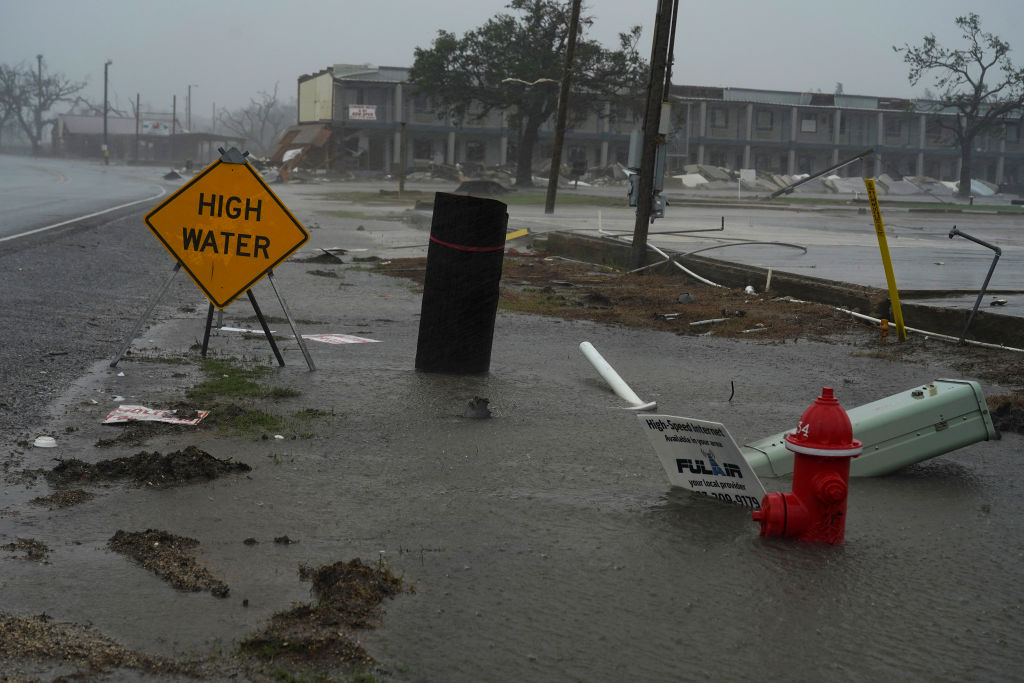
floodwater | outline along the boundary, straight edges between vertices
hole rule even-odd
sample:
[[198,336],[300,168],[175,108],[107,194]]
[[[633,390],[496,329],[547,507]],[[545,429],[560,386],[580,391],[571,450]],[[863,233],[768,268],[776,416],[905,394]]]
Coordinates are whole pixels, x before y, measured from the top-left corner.
[[[394,680],[661,681],[767,679],[794,680],[1010,680],[1024,677],[1024,536],[1019,459],[1024,442],[1019,435],[973,445],[887,477],[852,481],[845,543],[834,548],[760,537],[749,511],[671,488],[643,431],[576,348],[589,339],[644,400],[657,400],[658,412],[723,422],[739,444],[793,427],[823,386],[833,386],[843,407],[853,407],[940,377],[960,376],[948,367],[887,361],[869,349],[807,342],[734,342],[507,314],[498,315],[490,374],[476,377],[436,375],[413,370],[420,297],[409,285],[338,265],[338,278],[314,277],[306,264],[288,262],[275,277],[303,333],[350,333],[381,342],[346,345],[308,343],[318,370],[309,372],[295,343],[283,343],[287,363],[271,381],[303,393],[276,406],[283,413],[308,407],[331,411],[309,439],[219,439],[202,430],[155,438],[144,449],[166,452],[189,445],[252,465],[252,473],[176,489],[97,488],[97,498],[74,508],[50,511],[25,504],[25,499],[49,493],[45,484],[7,487],[0,538],[33,537],[52,548],[47,565],[0,555],[4,611],[93,624],[122,644],[153,653],[206,653],[226,649],[293,602],[310,600],[297,566],[346,560],[385,561],[417,589],[387,602],[381,626],[359,638]],[[24,467],[51,467],[55,456],[98,460],[134,453],[137,448],[95,449],[92,444],[118,428],[98,425],[117,395],[146,406],[177,397],[194,379],[178,365],[124,361],[114,371],[102,363],[70,390],[52,415],[59,448],[24,450]],[[142,531],[152,527],[200,540],[198,560],[231,587],[228,599],[177,592],[104,546],[117,530]],[[201,333],[203,315],[179,312],[180,301],[167,301],[159,314],[170,318],[146,332],[135,349],[163,354],[183,353]],[[210,340],[213,354],[271,360],[264,342],[221,331]],[[465,404],[476,395],[490,399],[491,420],[463,418]],[[243,326],[249,307],[235,304],[225,314],[225,324]],[[765,480],[768,491],[789,490],[788,479]],[[264,282],[254,289],[260,301],[276,301]],[[282,547],[271,540],[284,534],[300,542]]]

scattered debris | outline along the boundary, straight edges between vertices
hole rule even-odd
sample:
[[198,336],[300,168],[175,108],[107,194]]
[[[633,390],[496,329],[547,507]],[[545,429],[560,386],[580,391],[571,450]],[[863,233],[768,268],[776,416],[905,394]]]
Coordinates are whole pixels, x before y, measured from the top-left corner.
[[12,552],[25,552],[24,559],[35,561],[44,561],[50,549],[41,542],[34,539],[28,539],[18,538],[16,542],[0,546],[0,549],[6,550]]
[[312,582],[312,591],[317,600],[316,604],[301,604],[286,612],[275,614],[266,627],[241,642],[241,651],[280,666],[321,671],[374,663],[352,630],[375,628],[384,612],[380,606],[383,600],[407,591],[414,594],[414,587],[404,588],[402,579],[394,575],[383,561],[374,566],[364,565],[358,557],[348,562],[340,562],[315,568],[305,565],[299,567],[300,580]]
[[302,338],[325,343],[334,344],[376,343],[380,341],[372,339],[342,334],[311,334],[307,335],[302,335]]
[[1020,434],[1024,434],[1024,409],[1019,405],[1016,406],[1009,401],[1004,401],[997,406],[994,410],[990,410],[990,414],[995,428],[1001,432],[1011,432]]
[[695,303],[696,299],[691,293],[687,292],[686,293],[680,294],[676,301],[679,303],[684,304]]
[[1007,300],[1000,298],[995,298],[990,302],[990,306],[1003,306],[1007,304]]
[[474,419],[486,419],[492,416],[491,412],[488,406],[490,399],[478,397],[474,397],[467,402],[467,406],[463,414],[464,417]]
[[690,322],[689,325],[692,327],[696,326],[700,326],[717,323],[728,321],[728,317],[722,317],[720,318],[716,318],[697,321]]
[[33,498],[29,503],[42,506],[48,506],[52,509],[69,507],[83,503],[95,497],[93,494],[80,489],[61,490],[49,496]]
[[[19,661],[59,660],[83,669],[73,675],[60,677],[60,680],[96,679],[98,675],[116,668],[126,668],[154,674],[171,674],[196,675],[193,671],[169,659],[148,655],[125,648],[91,627],[65,622],[53,623],[46,614],[30,617],[19,617],[0,613],[0,651],[3,655],[5,666],[10,663],[8,659]],[[3,674],[19,681],[18,672],[7,670]],[[27,675],[25,680],[36,680],[35,675]],[[38,670],[30,673],[38,675]]]
[[173,169],[166,173],[163,177],[164,179],[169,180],[180,179],[182,176]]
[[139,405],[122,405],[115,409],[103,420],[102,424],[114,424],[132,421],[152,421],[183,425],[196,425],[210,413],[206,410],[194,411],[195,414],[187,417],[178,417],[175,409],[165,410],[153,409]]
[[33,443],[34,447],[47,448],[51,448],[56,447],[57,444],[55,439],[50,436],[38,436]]
[[193,556],[194,550],[199,544],[199,540],[175,535],[164,531],[149,529],[144,532],[126,532],[119,529],[108,542],[109,549],[131,558],[178,590],[193,592],[210,591],[215,597],[226,598],[230,591],[227,585],[213,576],[208,570],[197,563]]
[[468,180],[461,183],[455,190],[456,193],[461,193],[485,195],[501,195],[506,194],[512,191],[496,181],[490,180]]
[[141,452],[131,456],[102,461],[92,464],[76,459],[60,460],[52,470],[43,473],[52,484],[59,486],[82,482],[96,482],[129,479],[139,484],[160,488],[203,480],[212,480],[224,474],[246,472],[252,469],[248,464],[218,459],[194,446],[189,446],[182,450],[163,455],[158,452]]
[[290,539],[287,535],[282,535],[284,536],[274,537],[274,544],[287,545],[298,543],[298,540],[294,540]]

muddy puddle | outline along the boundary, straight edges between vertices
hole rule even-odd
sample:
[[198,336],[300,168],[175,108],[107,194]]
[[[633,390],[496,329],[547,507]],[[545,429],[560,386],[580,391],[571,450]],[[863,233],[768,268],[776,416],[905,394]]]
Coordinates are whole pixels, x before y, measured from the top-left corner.
[[[419,301],[402,281],[380,286],[366,272],[345,271],[354,288],[304,273],[289,282],[310,290],[293,312],[299,318],[332,320],[315,331],[379,338],[376,344],[310,346],[318,369],[310,373],[294,343],[272,381],[303,393],[281,403],[283,413],[312,408],[333,413],[300,438],[222,435],[215,428],[154,434],[141,448],[121,442],[102,452],[94,448],[99,427],[63,438],[55,451],[21,451],[30,468],[66,461],[184,452],[187,444],[252,470],[182,476],[187,485],[148,486],[159,468],[96,484],[74,466],[57,491],[86,491],[97,499],[69,507],[27,501],[52,495],[43,476],[23,484],[25,502],[0,520],[2,545],[32,538],[50,549],[44,563],[24,559],[25,551],[0,551],[3,611],[27,621],[44,612],[56,623],[87,623],[119,648],[179,662],[202,660],[202,679],[260,680],[280,670],[297,677],[350,677],[371,656],[368,673],[378,681],[585,680],[874,680],[898,671],[911,680],[1011,679],[1024,668],[1019,547],[1024,540],[1019,484],[1020,434],[972,445],[889,477],[852,481],[845,544],[824,549],[761,538],[748,511],[672,489],[636,421],[577,350],[580,341],[589,340],[642,398],[657,401],[661,413],[722,421],[739,444],[793,427],[823,386],[834,386],[843,407],[858,406],[941,377],[975,378],[945,347],[928,356],[901,358],[875,340],[832,343],[786,337],[753,342],[509,313],[498,314],[490,373],[477,377],[431,375],[414,371]],[[155,530],[199,543],[181,551],[230,589],[225,598],[179,589],[107,545],[119,529],[132,534]],[[188,348],[202,322],[172,321],[147,335],[160,348]],[[343,577],[381,566],[403,579],[401,592],[381,576],[349,590]],[[74,412],[55,417],[55,435],[95,417]],[[351,613],[334,606],[334,584],[360,607]],[[107,394],[130,394],[110,375],[100,374]],[[765,480],[768,491],[790,490],[789,479]],[[348,563],[318,579],[313,567],[335,567],[337,559]],[[154,369],[123,363],[129,378]],[[90,671],[79,659],[61,672]]]

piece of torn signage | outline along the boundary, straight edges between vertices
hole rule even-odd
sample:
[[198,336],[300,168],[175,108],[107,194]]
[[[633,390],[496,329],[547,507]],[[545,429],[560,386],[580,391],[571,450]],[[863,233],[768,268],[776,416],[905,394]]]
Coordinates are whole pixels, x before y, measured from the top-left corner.
[[377,340],[342,334],[312,334],[308,335],[302,335],[302,338],[332,344],[345,344],[368,343],[379,343],[379,340]]
[[755,510],[760,508],[760,502],[767,492],[723,424],[696,419],[664,415],[637,415],[668,477],[670,484],[727,502],[741,505]]
[[189,425],[196,425],[209,414],[209,411],[195,411],[195,417],[191,418],[176,417],[176,410],[159,410],[137,405],[122,405],[112,411],[104,420],[102,424],[110,424],[134,421],[156,421],[174,424]]

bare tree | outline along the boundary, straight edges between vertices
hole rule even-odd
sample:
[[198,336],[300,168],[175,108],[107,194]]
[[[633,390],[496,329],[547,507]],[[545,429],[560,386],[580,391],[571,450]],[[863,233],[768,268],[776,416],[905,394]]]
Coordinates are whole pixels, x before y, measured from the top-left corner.
[[44,129],[56,123],[56,116],[50,116],[50,110],[58,103],[70,100],[85,87],[85,83],[69,81],[63,74],[46,74],[44,57],[37,54],[37,67],[33,69],[24,63],[13,66],[0,65],[0,118],[4,123],[10,119],[15,119],[31,144],[34,155],[40,152]]
[[935,99],[933,122],[937,125],[952,131],[961,153],[961,165],[958,196],[967,198],[971,193],[972,159],[975,138],[986,131],[997,128],[1007,115],[1020,112],[1024,104],[1024,68],[1016,67],[1009,58],[1010,46],[995,35],[981,31],[979,15],[973,13],[954,19],[968,45],[962,49],[951,49],[939,45],[934,35],[927,35],[920,46],[892,47],[911,68],[907,79],[915,86],[927,72],[936,72],[934,85],[941,92]]
[[260,91],[256,97],[250,99],[249,105],[233,111],[223,110],[218,114],[218,121],[233,135],[244,138],[249,151],[256,156],[267,156],[272,150],[273,145],[280,135],[296,117],[292,106],[283,104],[278,99],[278,84],[275,84],[273,92]]

